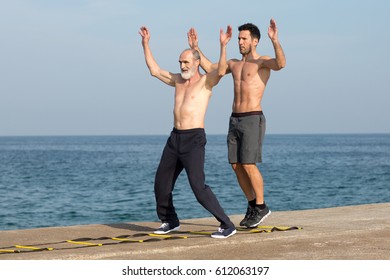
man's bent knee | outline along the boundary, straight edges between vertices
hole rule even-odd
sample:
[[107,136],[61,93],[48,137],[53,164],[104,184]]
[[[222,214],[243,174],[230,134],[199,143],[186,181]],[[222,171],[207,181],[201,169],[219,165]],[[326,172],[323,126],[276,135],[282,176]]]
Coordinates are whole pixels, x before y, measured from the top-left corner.
[[242,164],[238,163],[232,163],[231,166],[234,171],[237,171],[242,170]]
[[244,170],[246,171],[244,172],[248,172],[256,170],[259,171],[259,170],[256,164],[240,164],[240,168]]

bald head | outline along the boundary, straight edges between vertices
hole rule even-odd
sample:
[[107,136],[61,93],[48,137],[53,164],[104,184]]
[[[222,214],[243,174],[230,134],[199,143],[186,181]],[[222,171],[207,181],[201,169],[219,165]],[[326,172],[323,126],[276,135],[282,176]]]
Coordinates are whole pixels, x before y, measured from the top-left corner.
[[185,49],[181,54],[179,60],[181,71],[181,75],[183,79],[187,80],[191,78],[198,70],[200,63],[200,55],[198,51],[197,50],[189,49]]

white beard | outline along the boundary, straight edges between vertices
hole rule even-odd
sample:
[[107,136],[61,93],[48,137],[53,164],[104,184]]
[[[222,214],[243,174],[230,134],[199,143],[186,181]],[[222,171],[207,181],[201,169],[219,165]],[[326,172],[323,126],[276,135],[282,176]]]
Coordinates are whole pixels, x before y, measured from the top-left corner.
[[194,77],[195,72],[194,69],[190,68],[192,69],[190,69],[186,72],[181,72],[181,77],[186,80],[190,79],[193,75]]

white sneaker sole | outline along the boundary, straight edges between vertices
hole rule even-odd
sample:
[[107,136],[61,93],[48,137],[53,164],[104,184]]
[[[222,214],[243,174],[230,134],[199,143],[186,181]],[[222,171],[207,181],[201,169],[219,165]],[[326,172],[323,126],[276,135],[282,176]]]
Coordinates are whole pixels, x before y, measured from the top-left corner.
[[258,226],[260,224],[271,214],[271,210],[269,210],[269,212],[257,223],[252,225],[248,225],[247,228],[254,228]]
[[230,237],[235,234],[236,234],[236,230],[235,229],[232,233],[227,236],[219,235],[213,235],[212,233],[211,237],[213,238],[220,239],[224,239]]
[[165,234],[170,232],[175,231],[180,229],[180,225],[170,230],[166,231],[158,230],[154,231],[154,234]]

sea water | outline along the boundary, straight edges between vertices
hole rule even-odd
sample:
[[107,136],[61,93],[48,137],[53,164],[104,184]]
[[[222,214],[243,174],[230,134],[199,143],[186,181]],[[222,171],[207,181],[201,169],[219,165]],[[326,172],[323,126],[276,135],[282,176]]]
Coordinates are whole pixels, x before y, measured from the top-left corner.
[[[68,136],[46,137],[0,137],[0,230],[5,230],[88,224],[106,224],[142,221],[158,221],[156,213],[153,187],[155,173],[168,135],[157,136]],[[319,135],[266,135],[263,151],[263,163],[258,164],[264,179],[266,203],[272,211],[311,209],[373,203],[390,202],[390,134],[371,134]],[[211,187],[228,215],[245,214],[247,202],[227,161],[226,135],[207,135],[205,171],[207,184]],[[198,204],[189,186],[184,170],[179,177],[174,190],[174,203],[180,219],[207,217],[212,216]]]

